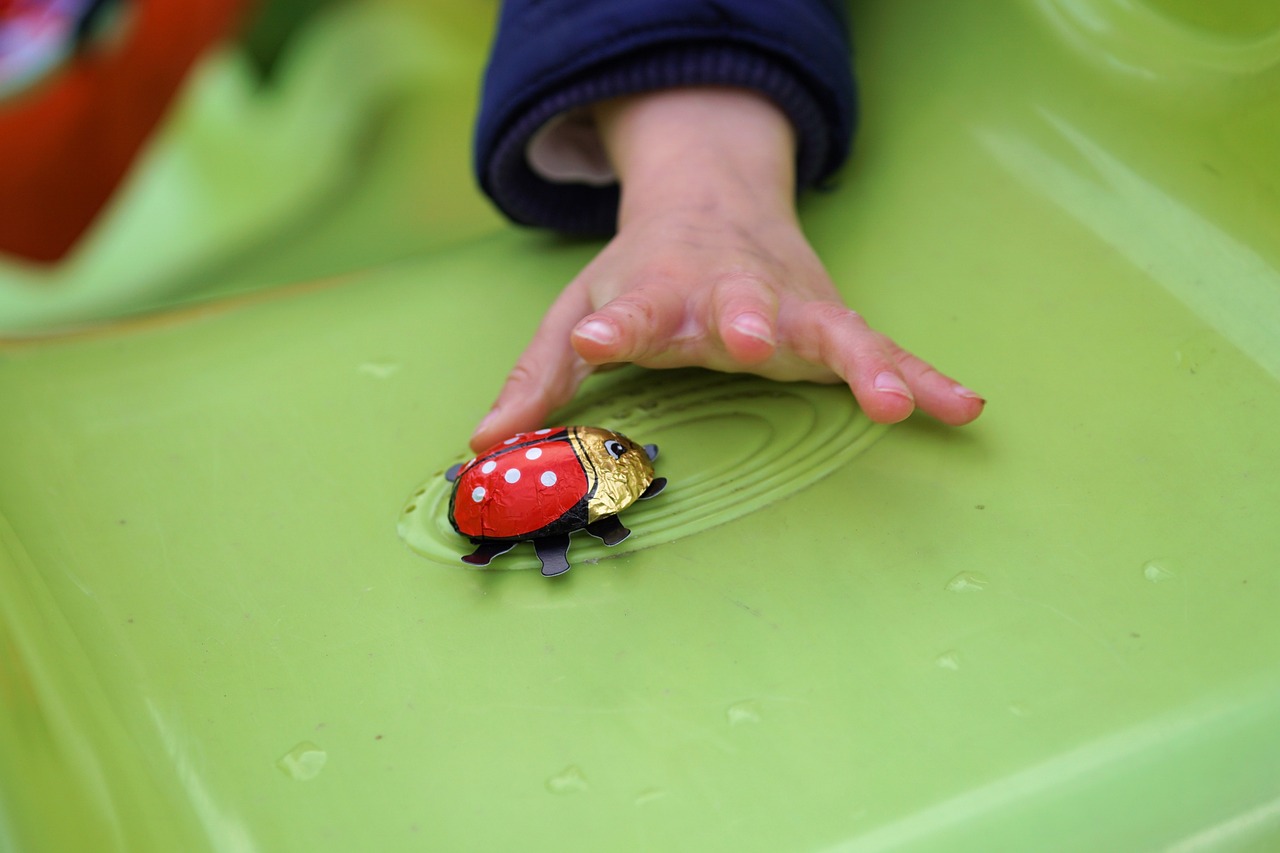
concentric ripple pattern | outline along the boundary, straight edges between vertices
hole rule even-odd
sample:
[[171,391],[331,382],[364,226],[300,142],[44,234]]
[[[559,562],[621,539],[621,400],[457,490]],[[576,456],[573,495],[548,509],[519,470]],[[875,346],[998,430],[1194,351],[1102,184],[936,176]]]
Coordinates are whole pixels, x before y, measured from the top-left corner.
[[[570,562],[578,564],[675,541],[745,515],[790,496],[840,467],[870,445],[886,430],[863,415],[846,387],[776,382],[745,374],[723,374],[691,369],[627,374],[609,379],[561,412],[555,422],[597,425],[622,432],[641,444],[657,444],[661,451],[655,470],[670,482],[661,495],[628,508],[620,517],[634,534],[612,549],[584,533],[574,534]],[[474,547],[451,528],[447,514],[451,485],[442,474],[453,458],[413,494],[401,513],[398,532],[413,550],[434,561],[465,568],[460,558]],[[494,560],[490,569],[532,569],[540,565],[530,546],[522,546]]]

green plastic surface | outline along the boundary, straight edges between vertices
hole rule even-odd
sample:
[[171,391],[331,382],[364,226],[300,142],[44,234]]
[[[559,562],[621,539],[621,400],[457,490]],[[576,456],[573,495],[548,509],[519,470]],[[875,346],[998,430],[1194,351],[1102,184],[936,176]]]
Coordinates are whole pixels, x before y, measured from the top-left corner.
[[[962,431],[915,419],[886,430],[869,425],[840,391],[694,373],[601,375],[572,407],[660,444],[667,492],[626,515],[636,533],[616,551],[574,544],[572,572],[549,583],[517,552],[508,570],[476,571],[413,551],[396,532],[447,542],[413,498],[454,459],[554,293],[598,248],[503,226],[468,184],[467,137],[489,23],[460,3],[381,2],[325,14],[297,42],[273,94],[243,101],[231,56],[210,64],[94,240],[36,296],[26,270],[0,271],[0,313],[14,336],[152,306],[150,314],[0,348],[0,847],[17,850],[1014,850],[1276,849],[1280,842],[1280,115],[1280,12],[1273,2],[1046,0],[999,3],[867,2],[855,8],[864,109],[858,152],[834,191],[806,198],[804,225],[853,304],[885,331],[989,397],[988,412]],[[316,60],[374,31],[401,40],[361,68]],[[321,100],[310,87],[379,70],[388,74]],[[296,156],[305,139],[323,163]]]

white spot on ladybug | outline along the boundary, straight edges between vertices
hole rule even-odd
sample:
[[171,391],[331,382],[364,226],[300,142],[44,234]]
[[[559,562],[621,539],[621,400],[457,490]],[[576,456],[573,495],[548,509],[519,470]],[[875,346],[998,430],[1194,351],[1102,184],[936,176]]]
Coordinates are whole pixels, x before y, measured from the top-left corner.
[[519,434],[504,440],[503,444],[508,446],[517,442],[521,438],[523,434]]
[[504,479],[509,483],[515,483],[520,479],[521,473],[519,469],[513,468],[505,472]]
[[526,451],[525,457],[530,460],[535,460],[541,457],[542,451],[540,448],[534,447]]
[[552,471],[544,471],[540,478],[541,484],[546,487],[550,487],[555,485],[557,481],[557,475]]
[[544,435],[548,434],[553,431],[549,428],[539,429],[539,430],[535,431],[534,435]]
[[471,495],[472,500],[478,503],[483,500],[486,494],[486,489],[482,486],[478,486],[473,491]]
[[487,474],[491,473],[497,467],[497,463],[493,460],[489,460],[482,465],[481,468],[482,473]]

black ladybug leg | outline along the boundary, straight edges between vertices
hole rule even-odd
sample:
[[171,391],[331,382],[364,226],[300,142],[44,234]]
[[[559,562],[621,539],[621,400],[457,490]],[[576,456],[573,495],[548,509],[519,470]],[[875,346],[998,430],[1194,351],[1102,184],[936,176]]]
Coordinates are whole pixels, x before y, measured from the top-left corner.
[[569,565],[567,555],[571,537],[567,534],[557,536],[546,537],[534,540],[535,550],[542,564],[542,574],[547,577],[553,577],[568,571]]
[[445,478],[448,482],[454,482],[457,478],[460,471],[464,463],[456,463],[448,468],[444,474]]
[[613,546],[623,541],[630,535],[631,531],[623,525],[617,515],[612,515],[600,519],[587,525],[586,529],[588,533],[603,541],[607,546]]
[[654,479],[642,494],[638,496],[638,500],[646,500],[656,496],[663,491],[667,484],[667,479],[659,477]]
[[477,548],[472,554],[462,557],[463,562],[476,566],[487,566],[492,559],[511,550],[517,542],[511,541],[484,540],[479,542]]

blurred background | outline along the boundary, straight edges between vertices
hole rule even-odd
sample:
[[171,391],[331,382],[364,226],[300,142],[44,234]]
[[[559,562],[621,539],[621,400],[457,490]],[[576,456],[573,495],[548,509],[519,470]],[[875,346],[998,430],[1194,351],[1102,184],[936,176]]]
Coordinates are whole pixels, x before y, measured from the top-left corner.
[[6,0],[0,33],[0,334],[40,333],[153,308],[336,274],[403,257],[492,229],[499,221],[472,186],[469,137],[496,4],[381,0]]

